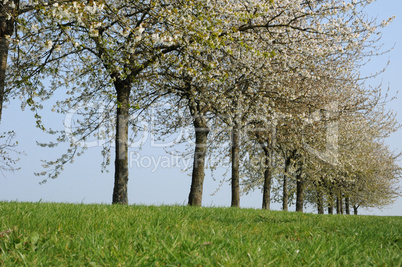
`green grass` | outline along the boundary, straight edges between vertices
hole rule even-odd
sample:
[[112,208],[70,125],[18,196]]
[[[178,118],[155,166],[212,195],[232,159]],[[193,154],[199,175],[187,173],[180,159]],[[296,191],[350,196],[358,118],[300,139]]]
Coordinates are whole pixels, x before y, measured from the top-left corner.
[[245,209],[221,208],[198,208],[182,206],[136,206],[86,205],[39,203],[10,203],[0,202],[0,266],[50,266],[179,266],[298,266],[401,266],[402,242],[402,217],[347,216],[303,214]]

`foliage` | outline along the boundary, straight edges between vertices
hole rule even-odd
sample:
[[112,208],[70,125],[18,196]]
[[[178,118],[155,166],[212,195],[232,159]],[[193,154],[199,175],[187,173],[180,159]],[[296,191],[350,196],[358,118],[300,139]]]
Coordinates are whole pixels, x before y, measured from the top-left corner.
[[14,141],[15,135],[16,134],[12,131],[4,133],[0,136],[0,172],[18,170],[17,166],[16,168],[16,164],[20,158],[16,158],[16,154],[17,155],[23,154],[17,150],[16,149],[17,144],[18,146],[18,141]]
[[[16,87],[8,97],[21,97],[23,107],[28,106],[34,111],[38,127],[56,136],[56,140],[42,146],[55,147],[60,142],[70,143],[70,148],[55,161],[44,162],[45,171],[38,174],[50,178],[57,178],[66,163],[71,163],[87,149],[86,139],[95,138],[101,141],[104,169],[110,162],[111,147],[115,144],[115,184],[127,203],[127,185],[128,177],[127,154],[129,125],[133,136],[138,129],[138,116],[155,103],[170,104],[176,108],[158,110],[156,130],[163,138],[181,127],[194,124],[196,134],[203,129],[214,131],[207,140],[206,135],[196,141],[196,149],[208,145],[210,156],[222,161],[229,155],[230,135],[242,137],[235,144],[241,155],[232,154],[232,165],[241,162],[242,170],[236,169],[232,175],[244,179],[245,191],[261,184],[261,174],[265,173],[264,182],[283,176],[281,157],[294,152],[298,155],[291,160],[290,173],[300,170],[299,175],[287,174],[292,186],[297,176],[312,191],[316,190],[318,181],[323,181],[327,202],[335,189],[338,196],[350,197],[354,204],[368,206],[389,204],[399,192],[395,186],[400,177],[400,169],[395,163],[397,159],[383,144],[383,139],[398,129],[394,115],[383,108],[380,88],[366,87],[359,69],[374,56],[383,53],[379,41],[380,29],[393,19],[380,22],[366,17],[365,9],[372,1],[343,1],[339,0],[309,1],[147,1],[107,0],[82,2],[63,0],[49,1],[22,1],[17,8],[13,1],[2,3],[18,13],[2,17],[15,19],[17,27],[13,36],[7,36],[11,49],[9,73],[7,83]],[[48,130],[41,120],[42,101],[50,99],[54,95],[61,95],[63,99],[54,104],[53,111],[65,114],[71,121],[62,131]],[[198,168],[197,192],[202,192],[204,167]],[[195,166],[199,155],[204,163],[206,148],[201,153],[193,152]],[[261,163],[256,165],[247,162],[255,159]],[[375,192],[377,197],[369,199]]]

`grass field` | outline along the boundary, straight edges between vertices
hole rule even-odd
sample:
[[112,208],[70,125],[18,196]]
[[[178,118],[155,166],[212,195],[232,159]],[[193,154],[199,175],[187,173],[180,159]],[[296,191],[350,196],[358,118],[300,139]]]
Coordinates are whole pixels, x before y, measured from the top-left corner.
[[390,266],[402,266],[402,217],[349,216],[301,214],[285,212],[227,208],[198,208],[183,206],[139,206],[83,205],[68,204],[0,202],[0,266],[119,266],[269,266]]

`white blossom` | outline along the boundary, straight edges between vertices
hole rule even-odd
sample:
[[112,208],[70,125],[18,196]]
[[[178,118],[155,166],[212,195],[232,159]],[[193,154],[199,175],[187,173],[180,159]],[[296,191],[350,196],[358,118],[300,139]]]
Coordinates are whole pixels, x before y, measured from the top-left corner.
[[53,47],[53,41],[51,40],[49,40],[45,42],[45,48],[49,50],[50,49]]

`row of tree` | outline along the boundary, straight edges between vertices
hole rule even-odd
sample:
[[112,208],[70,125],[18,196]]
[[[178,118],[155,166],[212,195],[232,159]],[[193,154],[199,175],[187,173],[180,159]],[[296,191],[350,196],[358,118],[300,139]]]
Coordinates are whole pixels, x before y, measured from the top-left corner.
[[[58,136],[56,142],[42,145],[53,147],[59,142],[70,142],[70,148],[59,158],[44,165],[49,170],[41,173],[55,179],[66,163],[71,162],[85,150],[84,140],[93,137],[103,139],[104,168],[110,163],[111,146],[115,151],[115,181],[112,203],[128,204],[128,143],[138,130],[138,117],[154,104],[169,103],[169,109],[159,108],[153,119],[158,122],[155,132],[162,138],[183,127],[193,126],[195,146],[189,154],[194,160],[188,205],[201,206],[206,163],[209,157],[218,162],[230,158],[231,166],[232,206],[239,208],[241,189],[246,192],[259,186],[263,192],[263,208],[268,209],[272,199],[281,196],[284,211],[296,195],[296,209],[302,212],[304,203],[315,203],[322,214],[325,204],[331,213],[336,202],[339,213],[344,199],[347,213],[351,205],[355,208],[386,205],[399,195],[397,186],[401,173],[396,157],[384,143],[384,139],[399,127],[392,112],[387,111],[380,89],[366,86],[359,70],[371,57],[381,52],[378,46],[379,27],[388,23],[369,19],[363,10],[371,1],[308,0],[288,1],[220,1],[192,0],[188,1],[104,0],[83,2],[64,0],[12,1],[1,3],[0,57],[2,61],[0,75],[1,98],[21,97],[23,106],[28,106],[34,111],[38,127]],[[73,109],[80,110],[80,117],[68,131],[49,130],[41,121],[41,102],[50,99],[55,94],[63,98],[54,105],[55,112],[66,113]]]

